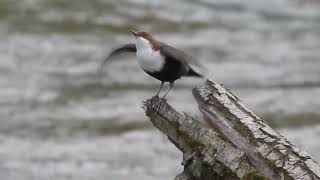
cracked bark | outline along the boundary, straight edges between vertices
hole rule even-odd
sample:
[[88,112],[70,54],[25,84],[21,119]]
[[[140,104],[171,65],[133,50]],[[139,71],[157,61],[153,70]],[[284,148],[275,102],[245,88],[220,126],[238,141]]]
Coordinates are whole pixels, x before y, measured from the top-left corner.
[[320,179],[320,165],[307,153],[293,145],[281,135],[266,124],[252,112],[229,90],[211,80],[207,80],[204,86],[193,89],[193,93],[203,117],[197,118],[192,117],[187,114],[182,114],[178,112],[171,106],[164,101],[158,110],[160,99],[156,97],[145,101],[143,107],[154,126],[167,135],[169,139],[183,154],[183,161],[184,171],[180,174],[176,176],[175,180],[201,180],[224,179],[302,179],[304,180]]

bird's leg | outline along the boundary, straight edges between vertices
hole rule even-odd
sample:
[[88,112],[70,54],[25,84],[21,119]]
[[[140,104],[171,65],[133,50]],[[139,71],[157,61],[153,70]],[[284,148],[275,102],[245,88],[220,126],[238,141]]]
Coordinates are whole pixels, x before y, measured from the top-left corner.
[[165,98],[168,93],[172,88],[174,84],[174,82],[170,82],[169,85],[169,87],[162,98],[161,98],[157,108],[157,112],[159,112],[160,109],[163,102],[164,100],[165,102]]
[[169,87],[162,98],[162,99],[166,99],[165,98],[168,93],[172,88],[174,84],[174,82],[170,82]]
[[157,98],[159,94],[160,93],[162,88],[164,84],[164,81],[162,81],[159,89],[156,95],[151,98],[151,104],[153,104],[153,100],[156,96]]
[[164,81],[162,81],[160,87],[160,88],[155,96],[158,96],[161,91],[162,87],[163,87]]

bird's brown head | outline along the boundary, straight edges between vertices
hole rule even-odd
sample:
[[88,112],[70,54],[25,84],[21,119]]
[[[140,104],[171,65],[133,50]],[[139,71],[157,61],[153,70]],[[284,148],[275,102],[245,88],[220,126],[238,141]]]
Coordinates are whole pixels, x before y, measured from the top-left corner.
[[158,42],[154,39],[150,33],[141,31],[139,32],[133,31],[135,30],[130,30],[130,31],[136,38],[138,43],[139,42],[140,42],[139,45],[141,42],[142,41],[146,40],[151,47],[155,50],[159,49],[158,48]]
[[137,32],[133,30],[130,30],[131,33],[136,37],[141,37],[150,41],[153,39],[153,38],[150,33],[141,31],[142,32]]

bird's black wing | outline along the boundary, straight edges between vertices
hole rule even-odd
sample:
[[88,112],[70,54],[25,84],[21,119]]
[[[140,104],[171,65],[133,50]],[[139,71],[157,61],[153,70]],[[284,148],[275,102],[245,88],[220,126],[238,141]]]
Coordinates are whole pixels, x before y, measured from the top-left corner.
[[168,60],[173,60],[178,61],[182,63],[187,65],[188,63],[188,61],[191,57],[187,55],[187,54],[180,50],[168,45],[164,44],[160,47],[160,53],[164,55],[164,56],[168,58]]
[[101,65],[101,67],[113,57],[117,55],[119,55],[125,53],[136,53],[137,49],[135,44],[131,43],[127,44],[126,44],[120,47],[113,50],[107,57],[103,62]]
[[185,53],[181,50],[175,48],[171,46],[164,44],[160,47],[160,53],[164,55],[168,61],[177,61],[185,65],[183,69],[183,67],[179,70],[183,71],[184,76],[190,76],[203,77],[203,76],[192,68],[191,67],[189,63],[195,60],[190,56]]

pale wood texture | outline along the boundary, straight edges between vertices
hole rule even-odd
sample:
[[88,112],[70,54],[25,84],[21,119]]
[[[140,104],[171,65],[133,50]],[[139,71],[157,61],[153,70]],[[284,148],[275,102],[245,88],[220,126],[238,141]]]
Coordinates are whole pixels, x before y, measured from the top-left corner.
[[292,144],[281,135],[267,125],[258,117],[248,109],[244,105],[232,92],[211,80],[207,80],[204,86],[197,87],[193,90],[193,94],[197,102],[203,117],[194,118],[186,114],[181,114],[164,101],[156,97],[145,101],[143,106],[146,112],[154,126],[167,135],[169,139],[183,154],[183,161],[184,171],[175,178],[177,180],[200,180],[223,179],[297,179],[303,180],[320,179],[320,166],[312,157]]

